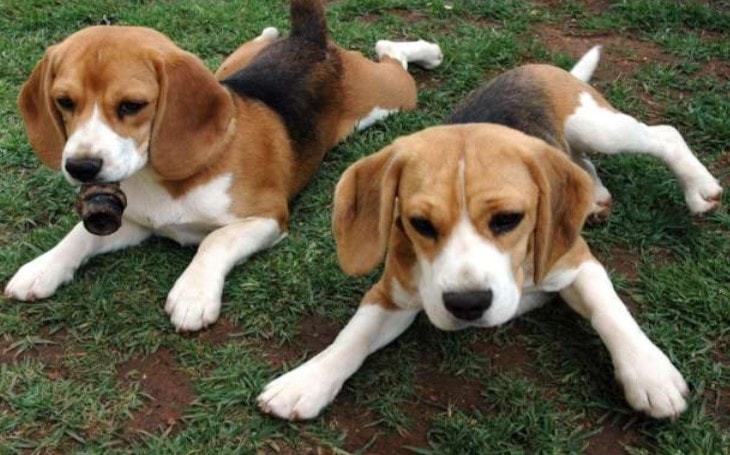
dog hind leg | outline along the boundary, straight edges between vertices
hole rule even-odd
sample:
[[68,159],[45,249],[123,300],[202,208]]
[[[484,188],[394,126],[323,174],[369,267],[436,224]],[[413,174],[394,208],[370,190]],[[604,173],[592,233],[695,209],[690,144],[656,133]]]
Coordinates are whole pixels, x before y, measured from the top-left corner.
[[649,126],[628,115],[598,104],[590,94],[582,93],[578,109],[566,120],[565,129],[566,137],[572,149],[582,153],[591,151],[600,153],[613,154],[625,152],[644,153],[657,157],[664,162],[677,178],[684,192],[685,200],[691,212],[697,214],[714,210],[719,206],[722,189],[718,182],[692,152],[681,135],[674,127],[666,125]]

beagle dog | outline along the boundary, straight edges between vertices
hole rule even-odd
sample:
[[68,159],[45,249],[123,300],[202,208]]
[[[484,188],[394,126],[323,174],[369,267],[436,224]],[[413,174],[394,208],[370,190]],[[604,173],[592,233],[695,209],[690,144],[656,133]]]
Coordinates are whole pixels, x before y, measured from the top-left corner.
[[119,182],[129,202],[119,230],[105,237],[92,235],[79,222],[57,246],[22,267],[4,288],[7,297],[25,301],[45,298],[73,277],[75,270],[89,257],[138,244],[152,235],[166,236],[182,244],[200,244],[197,254],[170,291],[165,308],[177,330],[198,330],[218,319],[225,276],[235,264],[281,240],[287,233],[288,203],[311,178],[327,151],[354,131],[362,129],[393,112],[410,109],[416,105],[416,83],[406,70],[410,62],[430,69],[439,65],[443,57],[438,46],[421,40],[414,42],[379,41],[376,46],[379,62],[372,61],[356,52],[344,50],[328,39],[322,0],[291,0],[292,29],[288,38],[278,39],[278,31],[272,27],[231,54],[213,75],[197,57],[179,48],[165,35],[147,28],[112,26],[90,27],[77,32],[47,50],[20,92],[19,105],[31,146],[46,166],[60,170],[71,184]]
[[648,126],[612,108],[606,100],[586,83],[599,60],[599,49],[593,48],[570,73],[549,65],[527,65],[502,74],[469,98],[453,113],[448,125],[434,127],[399,139],[384,149],[353,164],[342,176],[335,190],[333,224],[339,262],[346,273],[356,275],[369,272],[386,258],[382,278],[365,294],[355,315],[328,348],[301,366],[269,383],[257,399],[263,411],[285,419],[315,418],[369,355],[392,341],[406,329],[422,309],[434,325],[443,330],[497,326],[547,302],[556,291],[570,307],[590,321],[610,353],[617,378],[631,407],[657,418],[674,417],[686,409],[687,384],[665,354],[646,337],[616,293],[607,272],[590,251],[580,232],[589,214],[606,212],[610,199],[583,153],[590,151],[605,153],[638,152],[653,154],[667,163],[681,182],[690,211],[699,213],[718,207],[722,188],[692,153],[676,130],[669,126]]

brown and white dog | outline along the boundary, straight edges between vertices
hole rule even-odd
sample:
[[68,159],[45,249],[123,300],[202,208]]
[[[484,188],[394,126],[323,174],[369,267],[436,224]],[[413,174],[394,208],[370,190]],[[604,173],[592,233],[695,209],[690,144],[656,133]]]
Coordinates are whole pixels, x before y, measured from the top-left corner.
[[686,407],[687,384],[668,358],[646,337],[616,293],[605,269],[593,256],[579,232],[590,213],[608,210],[610,195],[591,172],[593,168],[581,153],[645,152],[661,158],[677,174],[692,212],[703,212],[718,206],[721,189],[717,182],[691,152],[678,132],[670,126],[648,126],[612,108],[605,99],[586,83],[599,60],[597,47],[580,60],[571,73],[546,65],[526,65],[503,74],[476,93],[455,111],[449,123],[468,123],[435,127],[399,139],[379,152],[356,162],[343,175],[335,191],[333,227],[341,267],[349,274],[362,274],[374,269],[386,256],[382,279],[366,293],[356,314],[328,348],[296,369],[269,383],[257,400],[264,411],[286,419],[312,419],[335,397],[346,379],[356,372],[367,356],[392,341],[406,329],[422,309],[434,325],[443,330],[498,326],[546,302],[556,291],[576,312],[589,319],[608,349],[627,400],[632,407],[657,418],[679,415]]
[[287,234],[288,202],[310,179],[328,150],[354,131],[366,127],[390,113],[415,107],[416,84],[407,71],[409,61],[431,69],[442,62],[439,46],[423,41],[400,43],[380,40],[375,47],[381,62],[372,62],[356,52],[344,50],[328,40],[322,0],[291,0],[292,31],[287,39],[278,39],[278,31],[272,27],[231,54],[214,76],[196,56],[184,51],[159,32],[143,27],[89,27],[50,47],[25,84],[18,101],[31,145],[45,164],[59,170],[74,185],[92,182],[119,182],[129,201],[120,230],[106,237],[92,235],[79,223],[56,247],[22,267],[4,288],[7,297],[32,301],[51,296],[60,285],[71,280],[76,269],[91,256],[138,244],[153,234],[165,236],[184,244],[200,244],[197,254],[169,293],[165,308],[177,330],[198,330],[218,319],[225,276],[235,264],[278,242]]

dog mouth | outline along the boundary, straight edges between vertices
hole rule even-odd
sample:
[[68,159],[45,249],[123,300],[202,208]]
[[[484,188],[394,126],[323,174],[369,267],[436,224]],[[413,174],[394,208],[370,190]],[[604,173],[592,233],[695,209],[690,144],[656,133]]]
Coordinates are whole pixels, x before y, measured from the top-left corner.
[[86,230],[95,235],[104,236],[112,234],[120,228],[122,223],[122,216],[127,204],[127,199],[118,182],[110,183],[92,183],[82,184],[75,203],[75,208],[82,220]]

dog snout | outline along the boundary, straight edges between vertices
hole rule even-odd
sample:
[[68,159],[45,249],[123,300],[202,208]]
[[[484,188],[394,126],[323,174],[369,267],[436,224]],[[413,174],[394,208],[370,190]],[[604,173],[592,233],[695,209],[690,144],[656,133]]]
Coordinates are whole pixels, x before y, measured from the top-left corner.
[[70,158],[66,160],[65,168],[69,175],[82,182],[90,182],[98,175],[102,168],[103,160],[98,158]]
[[493,294],[491,290],[477,290],[479,291],[446,292],[442,295],[444,304],[447,310],[460,320],[472,321],[480,318],[491,305]]

